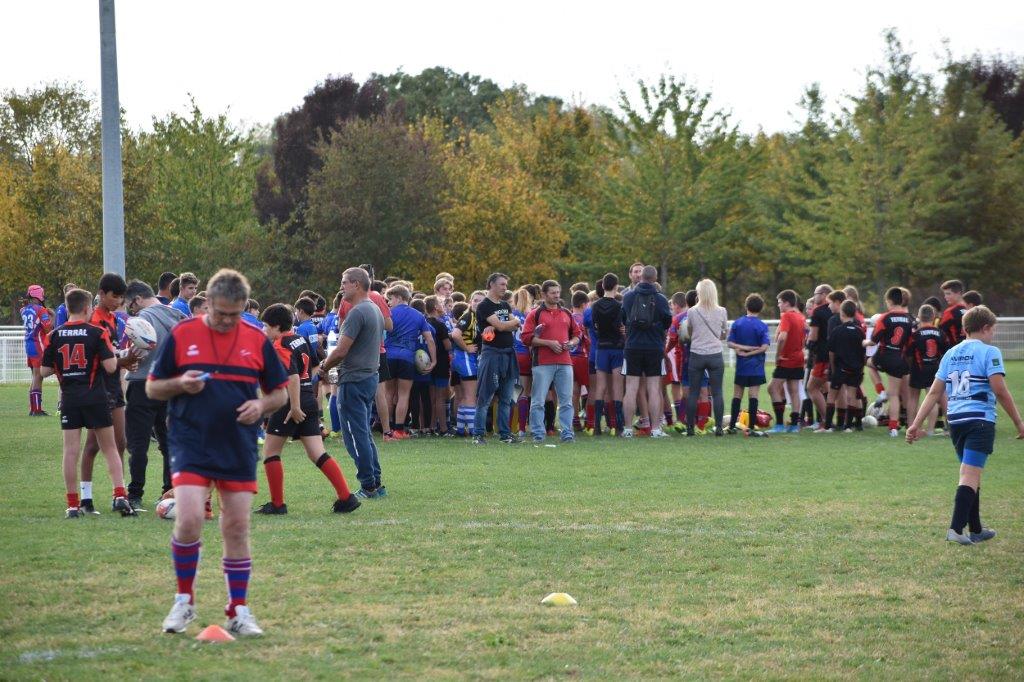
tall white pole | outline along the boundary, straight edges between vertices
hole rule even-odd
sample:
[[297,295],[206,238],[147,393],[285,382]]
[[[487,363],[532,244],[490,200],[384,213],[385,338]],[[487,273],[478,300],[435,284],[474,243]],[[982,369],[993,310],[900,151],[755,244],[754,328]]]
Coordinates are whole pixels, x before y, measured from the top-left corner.
[[124,217],[122,166],[120,130],[120,119],[117,66],[114,0],[99,0],[101,48],[101,108],[102,164],[103,232],[103,270],[125,276]]

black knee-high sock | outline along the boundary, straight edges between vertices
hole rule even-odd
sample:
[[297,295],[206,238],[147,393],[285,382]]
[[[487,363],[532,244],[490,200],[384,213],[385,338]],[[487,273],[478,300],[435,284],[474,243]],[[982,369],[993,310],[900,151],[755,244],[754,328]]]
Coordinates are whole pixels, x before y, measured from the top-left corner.
[[731,422],[730,426],[734,427],[738,424],[740,415],[741,407],[741,398],[737,397],[734,397],[731,402]]
[[799,416],[802,419],[806,414],[806,420],[809,422],[813,422],[814,418],[814,405],[812,399],[806,398],[802,401],[801,410]]
[[757,424],[758,399],[754,398],[748,398],[748,429],[754,429]]
[[800,413],[796,412],[791,412],[790,417],[790,425],[798,425],[801,417]]
[[553,401],[545,401],[545,424],[548,431],[553,431],[556,413],[555,412],[555,405]]
[[972,533],[980,533],[983,528],[980,518],[980,487],[975,493],[974,500],[968,519],[968,524],[969,528]]
[[847,408],[837,408],[837,417],[836,428],[841,430],[846,428],[851,424],[850,415],[850,410]]
[[964,527],[967,523],[976,499],[976,492],[971,487],[964,485],[960,485],[956,490],[953,513],[950,528],[959,533],[963,532]]
[[775,414],[775,420],[776,424],[780,425],[784,425],[784,415],[786,403],[785,402],[773,401],[772,404],[773,410]]
[[833,427],[833,420],[835,413],[836,408],[834,403],[827,403],[825,416],[824,423],[824,427],[828,429]]

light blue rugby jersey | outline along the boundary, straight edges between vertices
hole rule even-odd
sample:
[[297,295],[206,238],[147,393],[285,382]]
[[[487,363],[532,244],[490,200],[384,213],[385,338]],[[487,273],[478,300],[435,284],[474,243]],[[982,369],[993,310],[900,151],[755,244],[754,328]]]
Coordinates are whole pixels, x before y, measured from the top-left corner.
[[996,421],[996,399],[990,385],[990,376],[997,374],[1005,375],[1005,368],[1000,350],[979,340],[967,339],[945,352],[935,377],[945,382],[948,401],[948,423],[953,424],[974,420]]

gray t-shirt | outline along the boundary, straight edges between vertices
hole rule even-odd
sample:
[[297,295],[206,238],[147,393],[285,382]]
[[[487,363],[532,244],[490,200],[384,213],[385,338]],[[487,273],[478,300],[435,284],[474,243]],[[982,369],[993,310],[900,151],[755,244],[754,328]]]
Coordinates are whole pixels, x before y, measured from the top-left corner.
[[[157,343],[159,347],[175,325],[185,317],[180,311],[168,305],[158,304],[141,309],[138,316],[151,323],[156,332]],[[127,373],[126,379],[130,381],[145,380],[149,373],[153,360],[156,355],[156,351],[151,351],[145,358],[141,359],[138,368],[134,371]]]
[[377,375],[380,361],[380,342],[383,333],[384,319],[376,304],[368,299],[364,299],[347,313],[340,331],[340,336],[352,338],[353,344],[339,366],[339,383],[358,382]]
[[722,353],[723,349],[722,339],[724,339],[728,328],[728,316],[725,308],[720,306],[710,310],[696,306],[689,309],[687,316],[687,321],[690,332],[690,354],[707,355]]

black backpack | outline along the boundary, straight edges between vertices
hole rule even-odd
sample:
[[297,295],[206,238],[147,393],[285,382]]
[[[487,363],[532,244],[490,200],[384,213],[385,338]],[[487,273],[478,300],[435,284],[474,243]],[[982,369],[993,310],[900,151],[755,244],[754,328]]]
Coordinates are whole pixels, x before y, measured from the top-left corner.
[[653,327],[656,316],[656,294],[652,293],[636,293],[632,301],[632,305],[627,320],[628,325],[630,329],[647,330]]

